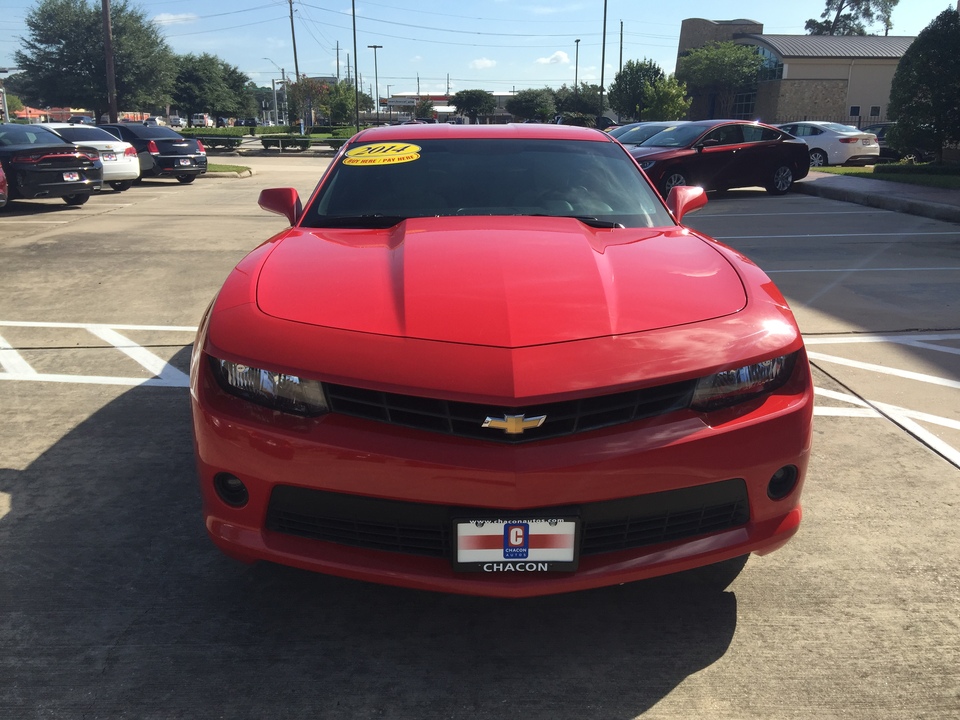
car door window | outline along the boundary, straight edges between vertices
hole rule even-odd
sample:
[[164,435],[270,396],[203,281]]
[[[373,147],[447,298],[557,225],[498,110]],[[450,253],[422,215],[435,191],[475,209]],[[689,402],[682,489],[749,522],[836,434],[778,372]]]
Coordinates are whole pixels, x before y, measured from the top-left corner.
[[729,125],[716,128],[705,136],[704,141],[716,140],[719,145],[729,145],[743,143],[743,134],[740,125]]

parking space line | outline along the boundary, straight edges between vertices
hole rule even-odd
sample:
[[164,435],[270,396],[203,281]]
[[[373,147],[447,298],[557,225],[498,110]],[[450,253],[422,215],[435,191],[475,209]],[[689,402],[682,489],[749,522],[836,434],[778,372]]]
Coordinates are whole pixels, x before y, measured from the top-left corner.
[[0,380],[26,380],[38,382],[49,382],[75,384],[126,386],[184,388],[189,387],[189,379],[184,373],[179,373],[182,379],[172,379],[158,377],[146,378],[106,376],[93,376],[38,373],[33,372],[28,374],[0,373]]
[[170,365],[162,359],[109,327],[101,325],[94,325],[86,328],[93,334],[119,350],[151,372],[157,377],[166,381],[182,384],[175,386],[189,386],[189,378],[183,373]]
[[34,370],[4,338],[0,335],[0,366],[6,373],[25,374],[35,374]]
[[960,381],[952,380],[906,370],[897,369],[871,363],[867,363],[859,361],[821,353],[808,351],[808,357],[812,360],[817,360],[874,372],[951,388],[960,389]]
[[931,267],[919,268],[913,267],[887,268],[816,268],[773,270],[764,270],[768,275],[777,274],[802,273],[849,273],[872,272],[925,272],[948,271],[956,271],[960,270],[960,266],[942,266],[938,267]]

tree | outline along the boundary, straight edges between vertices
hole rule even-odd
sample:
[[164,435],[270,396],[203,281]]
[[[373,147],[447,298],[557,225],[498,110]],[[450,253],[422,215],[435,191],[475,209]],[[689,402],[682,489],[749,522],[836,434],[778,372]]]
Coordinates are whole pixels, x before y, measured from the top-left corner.
[[888,132],[889,143],[897,149],[930,149],[937,153],[937,158],[941,163],[945,144],[960,142],[960,56],[956,53],[960,44],[960,17],[954,9],[946,9],[920,33],[901,58],[892,81],[888,114],[898,123]]
[[549,89],[529,89],[517,92],[505,102],[505,109],[516,118],[523,120],[534,120],[545,122],[554,118],[557,112],[553,94]]
[[344,125],[353,123],[355,118],[355,90],[352,80],[344,80],[331,87],[327,100],[327,108],[331,124]]
[[471,122],[475,124],[479,115],[492,113],[495,109],[496,105],[493,95],[485,90],[475,89],[463,90],[454,94],[450,100],[450,104],[454,106],[460,114],[466,115],[470,118]]
[[302,118],[307,125],[312,125],[314,113],[318,112],[329,115],[325,110],[329,106],[330,86],[320,80],[302,75],[298,81],[288,85],[288,102],[292,117]]
[[429,98],[418,98],[413,108],[413,118],[432,118],[435,111],[433,101]]
[[664,78],[664,72],[655,62],[646,59],[642,62],[629,60],[617,74],[608,89],[608,96],[610,107],[622,117],[638,121],[644,120],[643,113],[648,103],[645,93],[645,87],[649,88],[655,82]]
[[695,92],[706,96],[712,103],[712,108],[707,111],[710,117],[729,117],[736,94],[754,86],[763,61],[754,47],[730,42],[715,42],[694,50],[679,58],[676,78]]
[[676,80],[675,76],[671,75],[659,79],[652,83],[645,83],[644,88],[645,108],[644,112],[646,120],[678,120],[686,117],[691,105],[691,101],[687,94],[686,85]]
[[[101,6],[99,2],[94,5],[85,0],[42,0],[26,16],[28,36],[20,38],[22,49],[15,52],[14,57],[24,79],[23,97],[29,103],[43,107],[53,105],[94,109],[98,118],[108,107]],[[155,25],[148,21],[142,10],[131,8],[126,0],[115,0],[111,9],[117,106],[132,109],[161,107],[168,103],[174,75],[174,56]]]
[[825,8],[821,16],[821,20],[811,19],[804,24],[809,35],[823,35],[862,36],[867,34],[866,25],[879,21],[884,27],[886,35],[892,27],[891,14],[899,0],[826,0]]
[[565,84],[553,92],[557,112],[564,115],[583,115],[595,117],[600,103],[599,85],[581,82],[578,87],[570,88]]

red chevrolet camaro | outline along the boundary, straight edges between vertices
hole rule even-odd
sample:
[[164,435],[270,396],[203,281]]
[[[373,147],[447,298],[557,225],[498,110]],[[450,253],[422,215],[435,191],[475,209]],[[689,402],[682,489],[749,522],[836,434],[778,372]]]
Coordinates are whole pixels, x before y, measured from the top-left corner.
[[683,214],[707,202],[701,188],[675,187],[664,202],[622,145],[598,130],[553,125],[469,126],[419,124],[366,130],[355,135],[338,153],[304,207],[293,188],[263,190],[260,205],[287,218],[291,224],[237,264],[202,319],[193,354],[191,377],[194,435],[207,532],[220,550],[243,561],[265,560],[350,578],[437,591],[508,597],[543,595],[616,584],[715,564],[734,565],[748,554],[775,551],[797,531],[801,516],[800,496],[810,451],[813,392],[803,340],[787,303],[767,276],[747,257],[680,224]]

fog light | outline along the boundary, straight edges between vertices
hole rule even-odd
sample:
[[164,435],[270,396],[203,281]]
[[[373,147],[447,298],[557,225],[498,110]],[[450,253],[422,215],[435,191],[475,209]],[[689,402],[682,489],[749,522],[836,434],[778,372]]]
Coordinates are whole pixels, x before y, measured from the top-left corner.
[[238,478],[228,473],[218,473],[214,478],[214,487],[221,500],[232,507],[242,507],[248,502],[248,492],[242,481]]
[[799,475],[798,470],[794,465],[789,465],[781,468],[774,473],[769,482],[767,492],[769,498],[773,500],[778,500],[782,499],[791,493],[796,486]]

